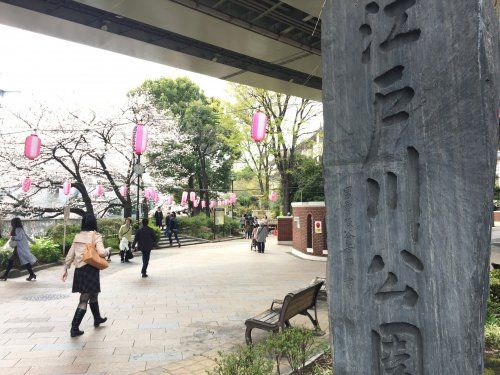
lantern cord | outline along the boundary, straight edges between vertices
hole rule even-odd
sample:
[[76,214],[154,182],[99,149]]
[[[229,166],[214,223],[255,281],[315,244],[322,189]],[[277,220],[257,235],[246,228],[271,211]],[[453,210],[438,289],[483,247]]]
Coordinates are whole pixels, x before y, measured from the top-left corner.
[[[40,129],[36,128],[32,129],[21,130],[3,133],[0,133],[0,136],[7,136],[12,135],[25,134],[33,130],[36,134],[39,130],[41,134],[48,133],[64,133],[89,132],[98,130],[102,130],[106,129],[110,127],[109,125],[101,125],[103,126],[92,127],[81,129]],[[228,115],[245,113],[245,112],[257,110],[260,108],[252,106],[247,108],[228,110],[230,111],[224,111],[224,114]],[[137,125],[130,122],[118,124],[113,125],[114,128],[128,126]],[[311,74],[309,74],[305,82],[306,83],[313,77],[315,72],[319,67],[319,63],[314,69]],[[298,107],[302,105],[301,103],[293,103],[288,105],[289,108]],[[154,118],[151,120],[168,120],[168,118]]]

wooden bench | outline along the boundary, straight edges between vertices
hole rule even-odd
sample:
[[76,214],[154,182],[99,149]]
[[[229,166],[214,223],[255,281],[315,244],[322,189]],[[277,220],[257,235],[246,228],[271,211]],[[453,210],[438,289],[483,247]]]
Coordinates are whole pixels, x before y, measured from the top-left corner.
[[[290,319],[298,315],[308,316],[316,329],[319,329],[316,305],[318,294],[325,281],[319,281],[305,288],[287,294],[283,300],[273,300],[270,309],[256,316],[245,321],[246,329],[245,337],[248,345],[252,343],[251,333],[254,328],[262,329],[276,333],[281,329],[285,329],[285,327],[290,327]],[[314,310],[314,318],[310,315],[309,310]],[[279,304],[280,307],[274,306]]]

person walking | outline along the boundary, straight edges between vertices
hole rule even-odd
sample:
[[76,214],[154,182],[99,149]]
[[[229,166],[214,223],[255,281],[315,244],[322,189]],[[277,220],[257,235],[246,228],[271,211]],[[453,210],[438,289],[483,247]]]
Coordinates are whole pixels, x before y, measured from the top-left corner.
[[250,239],[252,238],[253,222],[253,221],[250,216],[246,218],[245,225],[245,239]]
[[109,249],[104,247],[102,236],[98,231],[96,217],[92,214],[87,214],[83,216],[81,224],[81,231],[76,235],[65,259],[64,270],[62,276],[62,281],[65,282],[68,275],[68,270],[73,263],[75,267],[72,289],[72,293],[80,293],[79,302],[72,321],[70,333],[71,337],[76,337],[85,333],[79,329],[79,327],[87,310],[87,305],[89,305],[94,318],[94,327],[99,327],[99,325],[107,321],[106,317],[102,317],[99,310],[98,295],[100,292],[100,270],[84,262],[83,257],[84,252],[87,245],[93,244],[99,256],[106,258],[109,253]]
[[268,227],[266,222],[262,222],[257,230],[256,234],[257,248],[259,253],[264,253],[265,249],[265,243],[269,232]]
[[133,257],[131,249],[132,239],[132,222],[131,218],[125,218],[125,222],[119,229],[118,235],[120,242],[119,246],[120,248],[120,253],[121,263],[129,262],[129,259]]
[[166,214],[165,221],[165,230],[164,235],[168,237],[170,232],[171,215],[170,212]]
[[137,245],[139,250],[142,252],[143,266],[141,272],[143,278],[148,277],[147,268],[149,263],[151,250],[153,249],[155,241],[155,233],[153,229],[148,226],[149,222],[148,218],[142,218],[142,228],[138,229],[135,235],[132,246],[134,247]]
[[182,247],[181,246],[178,236],[178,221],[176,217],[176,213],[172,211],[171,217],[169,231],[169,238],[170,246],[174,245],[173,244],[172,237],[173,234],[178,244],[178,247]]
[[35,243],[25,232],[20,218],[16,217],[11,220],[11,225],[10,240],[15,244],[13,252],[9,258],[7,263],[7,267],[4,273],[0,278],[3,281],[7,281],[9,273],[13,266],[15,257],[17,256],[21,265],[25,266],[25,267],[29,273],[29,277],[25,280],[29,281],[36,280],[36,275],[32,269],[32,265],[36,264],[37,258],[30,252],[29,243]]
[[160,207],[158,207],[157,210],[154,215],[155,220],[155,224],[157,227],[162,228],[163,222],[163,213]]

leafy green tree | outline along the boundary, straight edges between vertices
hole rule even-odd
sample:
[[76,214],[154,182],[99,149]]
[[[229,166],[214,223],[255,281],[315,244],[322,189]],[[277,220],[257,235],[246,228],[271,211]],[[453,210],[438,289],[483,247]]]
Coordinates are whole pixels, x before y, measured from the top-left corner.
[[296,162],[296,167],[293,173],[293,180],[295,184],[293,188],[293,201],[299,201],[309,202],[314,201],[324,201],[324,183],[322,163],[318,161],[314,158],[299,156]]
[[179,188],[186,187],[192,190],[198,190],[200,198],[207,202],[207,213],[211,192],[229,190],[231,168],[240,155],[240,134],[233,119],[226,114],[223,103],[213,98],[207,98],[197,85],[187,78],[181,78],[175,79],[163,78],[153,81],[147,81],[139,88],[133,91],[131,95],[146,95],[157,109],[166,113],[172,117],[172,123],[170,128],[165,130],[176,134],[169,141],[154,145],[148,155],[153,172],[153,176],[160,180],[166,181],[174,179],[175,183],[170,183],[170,187],[175,186]]
[[[266,140],[257,145],[253,142],[247,142],[245,147],[246,163],[263,183],[265,189],[269,190],[269,179],[275,166],[279,174],[280,187],[281,193],[282,212],[289,212],[293,195],[293,173],[296,168],[296,159],[298,155],[298,146],[309,135],[313,134],[318,130],[311,126],[313,120],[321,114],[321,106],[316,102],[262,89],[239,85],[234,85],[233,90],[236,100],[237,112],[245,115],[242,124],[250,124],[250,113],[260,108],[264,111],[268,119],[268,134]],[[267,196],[268,190],[263,194]],[[249,129],[247,125],[247,133]]]

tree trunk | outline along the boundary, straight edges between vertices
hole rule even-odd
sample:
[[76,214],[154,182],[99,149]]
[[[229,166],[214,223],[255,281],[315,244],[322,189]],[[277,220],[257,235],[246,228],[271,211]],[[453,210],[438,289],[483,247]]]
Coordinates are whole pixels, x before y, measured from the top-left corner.
[[127,201],[123,202],[124,218],[131,218],[132,214],[132,205],[130,201],[129,200],[125,200]]
[[206,212],[207,216],[210,216],[210,211],[208,205],[208,188],[209,186],[208,181],[208,177],[206,171],[206,163],[205,158],[203,155],[199,154],[201,174],[201,183],[203,188],[207,195],[207,203]]
[[85,205],[86,213],[94,215],[94,210],[93,206],[92,201],[87,191],[85,186],[82,181],[79,182],[72,185],[72,186],[76,188],[80,193],[82,197],[82,201],[83,201]]
[[282,214],[284,215],[289,212],[291,212],[291,199],[292,201],[291,192],[291,185],[292,187],[291,177],[289,174],[285,174],[282,178],[281,180],[282,196]]

